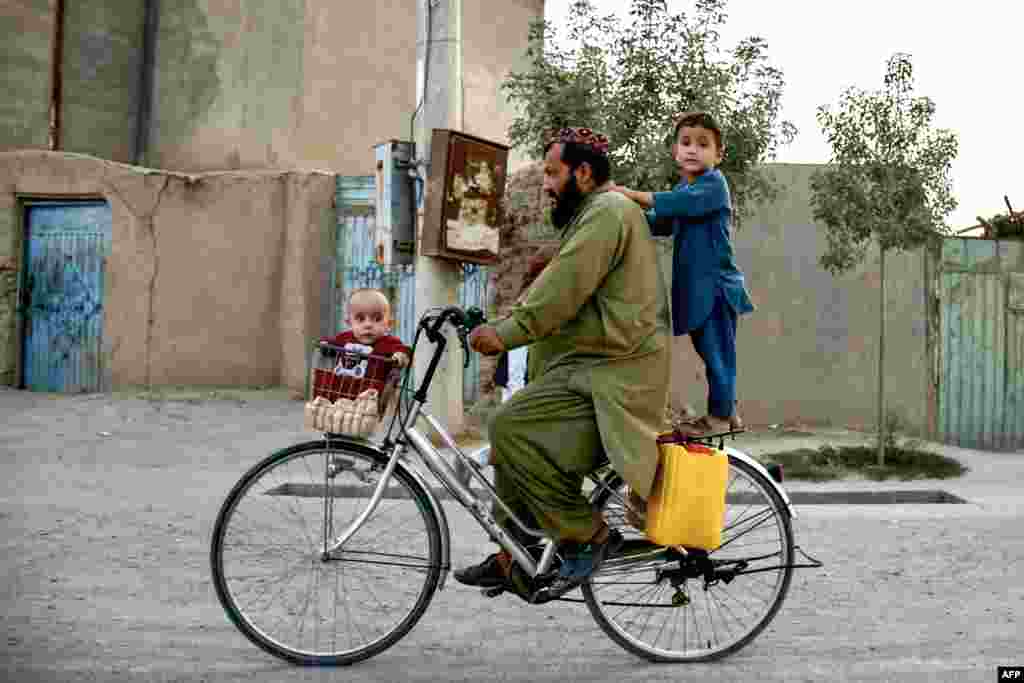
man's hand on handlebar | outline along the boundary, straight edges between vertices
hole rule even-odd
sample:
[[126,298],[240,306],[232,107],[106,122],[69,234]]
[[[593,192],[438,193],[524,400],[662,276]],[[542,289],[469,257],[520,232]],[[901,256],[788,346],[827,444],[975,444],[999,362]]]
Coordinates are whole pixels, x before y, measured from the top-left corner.
[[470,334],[468,340],[470,347],[477,352],[486,355],[498,355],[505,350],[505,345],[497,334],[493,326],[483,324],[476,327]]

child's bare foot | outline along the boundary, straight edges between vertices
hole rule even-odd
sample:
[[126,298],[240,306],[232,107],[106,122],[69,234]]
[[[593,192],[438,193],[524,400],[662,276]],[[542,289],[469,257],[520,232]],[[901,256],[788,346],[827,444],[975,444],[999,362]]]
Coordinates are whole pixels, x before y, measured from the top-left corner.
[[[678,429],[680,433],[686,436],[701,436],[722,433],[732,431],[736,429],[733,425],[733,419],[738,421],[738,417],[724,418],[715,417],[709,414],[691,422],[682,424]],[[742,421],[738,423],[742,426]]]

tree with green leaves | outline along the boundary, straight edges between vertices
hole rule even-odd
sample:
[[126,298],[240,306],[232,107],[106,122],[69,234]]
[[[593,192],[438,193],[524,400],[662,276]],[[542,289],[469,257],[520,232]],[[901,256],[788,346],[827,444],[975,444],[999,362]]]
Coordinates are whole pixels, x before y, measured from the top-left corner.
[[878,465],[884,465],[886,444],[891,441],[887,431],[885,403],[885,256],[890,250],[903,251],[917,248],[950,231],[945,218],[958,206],[951,189],[950,169],[959,149],[955,132],[931,127],[936,105],[927,97],[913,95],[913,71],[910,55],[898,53],[889,59],[882,89],[873,92],[847,88],[834,110],[826,105],[818,108],[817,120],[832,148],[831,161],[811,178],[813,216],[825,232],[827,246],[820,263],[835,276],[860,265],[870,247],[877,245],[879,252],[880,283],[878,369]]
[[727,51],[720,46],[720,31],[727,21],[726,0],[697,0],[692,14],[670,14],[665,0],[631,0],[630,21],[625,25],[614,16],[599,16],[590,0],[574,0],[565,27],[537,20],[530,27],[527,70],[511,73],[501,87],[521,111],[507,132],[513,145],[527,150],[534,158],[541,159],[546,133],[553,127],[588,126],[608,134],[615,182],[654,191],[670,189],[678,180],[678,170],[670,152],[674,116],[685,111],[704,110],[712,114],[724,129],[725,157],[720,169],[728,176],[738,216],[757,201],[774,196],[774,186],[759,164],[773,159],[780,144],[788,144],[797,133],[793,124],[780,118],[784,74],[769,64],[764,39],[749,36]]

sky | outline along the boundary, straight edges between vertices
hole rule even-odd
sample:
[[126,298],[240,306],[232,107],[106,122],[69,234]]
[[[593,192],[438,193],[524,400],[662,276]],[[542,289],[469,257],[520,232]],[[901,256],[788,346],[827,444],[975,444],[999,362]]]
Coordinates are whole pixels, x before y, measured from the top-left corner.
[[[915,0],[774,0],[730,0],[722,47],[733,47],[740,38],[756,35],[766,39],[769,62],[783,71],[785,79],[782,118],[792,121],[799,131],[793,143],[780,149],[775,161],[794,163],[826,163],[831,151],[815,119],[819,105],[835,105],[846,88],[881,89],[887,58],[899,51],[913,56],[915,94],[930,97],[937,107],[932,126],[954,130],[959,139],[959,153],[952,167],[953,192],[960,205],[946,220],[954,230],[977,225],[976,215],[987,217],[1007,211],[1003,196],[1008,195],[1014,211],[1024,211],[1024,3],[1019,0],[976,0],[968,4]],[[601,14],[617,13],[627,18],[629,0],[591,0]],[[562,21],[572,0],[546,0],[545,19]],[[668,0],[670,12],[691,11],[694,0]]]

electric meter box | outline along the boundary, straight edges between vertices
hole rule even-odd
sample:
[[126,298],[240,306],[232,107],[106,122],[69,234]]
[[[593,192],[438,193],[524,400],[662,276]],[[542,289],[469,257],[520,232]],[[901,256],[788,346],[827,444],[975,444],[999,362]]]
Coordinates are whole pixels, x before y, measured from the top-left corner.
[[420,248],[422,254],[484,265],[496,264],[499,258],[502,205],[507,173],[508,146],[447,129],[434,129],[432,133],[431,158]]
[[376,168],[376,199],[375,260],[382,265],[411,265],[415,258],[415,242],[416,210],[414,196],[414,179],[410,172],[412,165],[413,144],[407,141],[389,140],[375,146]]

